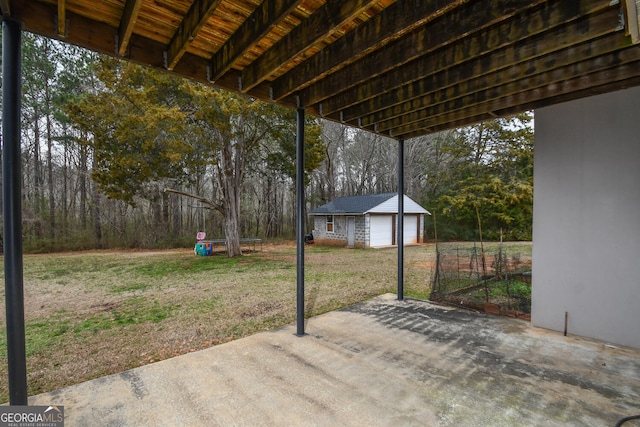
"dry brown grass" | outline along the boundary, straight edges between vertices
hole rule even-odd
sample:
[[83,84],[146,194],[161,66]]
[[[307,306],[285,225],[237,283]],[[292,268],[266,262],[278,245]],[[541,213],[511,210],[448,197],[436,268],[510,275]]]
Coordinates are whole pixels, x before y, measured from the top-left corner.
[[[27,328],[27,355],[29,395],[36,394],[205,348],[262,331],[276,328],[295,321],[296,273],[294,244],[264,245],[264,251],[246,254],[243,258],[229,259],[224,256],[194,257],[192,250],[142,252],[114,251],[35,255],[27,255],[24,259],[25,310]],[[397,251],[393,249],[349,249],[312,245],[305,248],[306,317],[337,309],[386,292],[396,292],[397,268]],[[405,248],[405,295],[425,298],[428,294],[433,245]],[[0,402],[8,401],[4,295],[2,288],[0,328]]]

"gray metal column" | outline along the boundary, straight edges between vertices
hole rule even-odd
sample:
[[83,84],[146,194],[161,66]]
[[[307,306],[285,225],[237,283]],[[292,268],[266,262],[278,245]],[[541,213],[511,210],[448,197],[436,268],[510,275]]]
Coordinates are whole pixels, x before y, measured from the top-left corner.
[[398,257],[398,300],[404,300],[404,139],[399,139],[398,142],[398,214],[397,235]]
[[21,152],[20,129],[21,93],[21,23],[8,19],[2,21],[2,117],[3,157],[2,161],[3,197],[4,257],[5,280],[6,321],[9,396],[11,405],[27,405],[27,385],[24,306],[21,197]]
[[305,110],[298,107],[297,112],[296,151],[296,230],[297,252],[297,293],[296,298],[297,310],[296,314],[297,320],[297,336],[303,336],[305,332],[304,317],[304,301],[305,297],[304,286],[304,226],[305,222],[304,213],[304,145],[304,124]]

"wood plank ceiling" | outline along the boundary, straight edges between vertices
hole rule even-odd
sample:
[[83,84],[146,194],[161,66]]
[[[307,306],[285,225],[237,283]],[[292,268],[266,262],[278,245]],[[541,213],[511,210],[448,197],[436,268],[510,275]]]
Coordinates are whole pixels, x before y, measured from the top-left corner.
[[191,0],[0,0],[3,15],[22,21],[25,30],[182,75],[189,78],[290,107],[305,107],[309,113],[396,138],[409,138],[595,94],[640,85],[640,51],[638,27],[640,0]]

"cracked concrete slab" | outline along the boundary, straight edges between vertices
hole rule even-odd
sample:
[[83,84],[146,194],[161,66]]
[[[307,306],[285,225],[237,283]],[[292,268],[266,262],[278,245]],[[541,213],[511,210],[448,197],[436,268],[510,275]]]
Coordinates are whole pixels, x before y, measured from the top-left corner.
[[[531,327],[527,322],[481,314],[410,299],[398,301],[394,295],[384,295],[359,304],[308,319],[305,337],[295,337],[295,324],[264,333],[30,398],[30,404],[65,406],[66,426],[303,426],[613,426],[621,418],[640,413],[640,351]],[[640,425],[636,420],[623,426]]]

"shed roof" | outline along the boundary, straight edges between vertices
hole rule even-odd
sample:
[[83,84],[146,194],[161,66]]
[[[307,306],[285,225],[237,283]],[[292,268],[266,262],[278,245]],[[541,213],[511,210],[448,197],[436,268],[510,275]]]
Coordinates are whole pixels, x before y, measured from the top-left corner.
[[[312,215],[332,215],[355,214],[378,213],[397,213],[397,193],[386,193],[370,195],[364,195],[341,197],[314,209],[308,214]],[[405,213],[429,213],[429,212],[404,194],[404,208]]]
[[387,136],[404,139],[640,84],[640,55],[637,1],[625,0],[255,0],[0,0],[3,16],[21,21],[25,30],[69,42],[100,52],[170,71],[189,78],[290,107],[304,107],[308,113],[341,122]]

